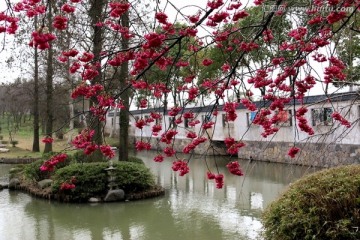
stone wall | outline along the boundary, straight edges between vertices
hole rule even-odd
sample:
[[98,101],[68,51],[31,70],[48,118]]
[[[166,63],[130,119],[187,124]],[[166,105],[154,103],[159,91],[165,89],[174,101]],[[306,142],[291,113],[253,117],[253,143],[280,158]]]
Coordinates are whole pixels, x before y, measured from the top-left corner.
[[[152,150],[157,150],[161,149],[161,150],[169,146],[173,147],[173,149],[177,152],[178,152],[182,153],[183,149],[191,142],[189,139],[175,139],[174,144],[166,145],[166,144],[159,141],[159,138],[157,138],[141,137],[142,141],[147,142],[149,141],[152,147]],[[216,153],[216,155],[227,155],[225,145],[223,141],[216,141],[212,143],[212,147],[210,149],[210,145],[208,141],[207,142],[200,144],[194,151],[195,154],[205,154],[210,155],[214,154],[214,150]],[[137,137],[131,136],[129,142],[135,144],[135,139],[140,141],[140,137]]]
[[39,159],[41,158],[0,158],[0,163],[11,164],[26,164],[31,163],[38,160]]
[[[298,143],[295,145],[302,150],[294,158],[290,158],[287,154],[288,150],[293,146],[293,143],[279,142],[246,141],[246,146],[239,150],[238,157],[242,159],[252,159],[258,161],[276,162],[281,163],[301,165],[321,167],[331,167],[335,166],[360,163],[360,145],[340,144],[308,143]],[[210,148],[209,143],[204,143],[195,149],[195,154],[206,154],[211,155],[215,153],[218,155],[226,155],[226,148],[224,142],[220,141],[212,141],[212,148]],[[178,152],[182,152],[183,148],[191,142],[187,139],[176,139],[174,144],[170,145]],[[163,149],[167,146],[163,143],[159,143],[157,138],[142,138],[143,141],[150,141],[154,151],[155,149]],[[135,140],[132,136],[133,143]]]
[[246,141],[246,147],[240,149],[238,156],[241,158],[249,159],[250,157],[256,160],[274,162],[321,167],[331,167],[335,166],[360,163],[360,145],[340,144],[309,143],[297,143],[296,146],[302,150],[297,154],[295,158],[290,158],[287,154],[288,150],[293,146],[293,143],[275,142],[259,142],[251,141],[253,142]]

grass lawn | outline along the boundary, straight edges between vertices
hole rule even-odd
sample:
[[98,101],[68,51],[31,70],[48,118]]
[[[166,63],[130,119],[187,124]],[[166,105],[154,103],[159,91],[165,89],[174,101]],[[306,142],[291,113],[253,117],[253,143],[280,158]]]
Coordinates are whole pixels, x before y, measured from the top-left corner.
[[[11,124],[9,128],[9,125],[6,116],[0,116],[0,128],[1,126],[0,134],[3,138],[3,141],[7,142],[5,145],[10,151],[6,153],[0,153],[0,158],[22,158],[37,157],[41,157],[44,149],[45,144],[41,142],[41,140],[44,136],[40,136],[40,152],[32,152],[33,138],[33,129],[32,120],[28,120],[24,121],[16,132],[10,130],[12,129]],[[69,151],[73,150],[72,146],[68,142],[68,138],[71,133],[67,132],[61,140],[54,137],[53,148],[53,152]],[[118,139],[112,138],[106,138],[105,140],[106,144],[113,146],[118,146]],[[10,143],[10,136],[9,132],[11,132],[12,139],[18,141],[15,148]],[[79,130],[74,130],[72,136],[73,139]]]
[[[16,146],[17,147],[12,147],[10,143],[7,143],[6,146],[10,151],[6,153],[0,153],[0,158],[17,158],[22,157],[20,158],[27,157],[41,157],[44,149],[45,144],[41,142],[40,143],[40,152],[32,152],[33,138],[33,137],[26,136],[28,137],[18,135],[15,139],[19,142]],[[53,147],[53,151],[56,152],[64,151],[65,150],[69,150],[71,146],[67,143],[67,139],[64,138],[63,140],[54,139]],[[7,138],[6,141],[8,141]]]
[[[33,138],[34,137],[24,136],[20,136],[20,135],[16,137],[16,139],[19,143],[15,146],[17,147],[12,147],[10,143],[6,144],[8,149],[10,150],[9,152],[5,153],[0,153],[0,158],[22,158],[37,157],[41,157],[44,149],[45,144],[40,141],[40,152],[32,152]],[[69,144],[68,143],[68,139],[66,134],[62,140],[54,138],[53,147],[53,151],[56,152],[67,151],[71,151],[75,149]],[[116,146],[118,142],[118,139],[113,139],[115,138],[110,139],[106,138],[106,143],[112,146]]]

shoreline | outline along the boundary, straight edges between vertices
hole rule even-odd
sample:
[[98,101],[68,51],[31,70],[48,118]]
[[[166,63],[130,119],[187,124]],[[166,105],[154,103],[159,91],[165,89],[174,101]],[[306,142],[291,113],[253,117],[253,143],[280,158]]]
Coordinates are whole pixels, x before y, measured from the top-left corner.
[[20,157],[16,158],[2,158],[4,157],[0,158],[0,164],[26,164],[34,162],[40,159],[41,158],[18,158]]
[[34,197],[46,200],[56,201],[62,203],[101,203],[122,202],[142,200],[146,199],[153,198],[165,195],[165,189],[157,184],[152,188],[142,192],[129,193],[125,194],[125,199],[121,201],[115,201],[107,202],[103,200],[105,196],[93,196],[100,200],[96,202],[86,201],[82,202],[72,201],[65,195],[61,194],[53,194],[51,191],[51,186],[42,189],[38,187],[36,183],[30,183],[20,179],[20,183],[14,187],[6,187],[3,189],[7,189],[10,191],[18,191],[26,193]]

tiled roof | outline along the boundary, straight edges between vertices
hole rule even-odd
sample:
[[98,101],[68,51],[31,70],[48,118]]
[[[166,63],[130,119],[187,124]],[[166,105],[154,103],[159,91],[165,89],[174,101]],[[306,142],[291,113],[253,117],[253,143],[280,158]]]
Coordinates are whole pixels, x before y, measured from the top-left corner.
[[[338,93],[326,95],[321,95],[307,96],[303,98],[303,105],[311,105],[315,104],[324,103],[328,101],[335,102],[344,101],[348,101],[352,100],[355,101],[360,100],[360,92],[346,92],[342,93]],[[195,113],[204,112],[209,112],[214,110],[214,105],[207,105],[209,106],[195,107],[188,107],[183,110],[186,112],[191,111]],[[144,114],[152,112],[164,112],[164,108],[151,108],[153,109],[133,110],[129,113],[136,115],[140,114]],[[255,106],[260,107],[269,106],[270,102],[266,102],[262,101],[253,102],[257,105]],[[302,103],[298,100],[295,99],[291,101],[286,105],[299,105]],[[238,109],[245,109],[245,107],[241,104],[239,104]],[[222,105],[218,105],[218,109],[222,109]],[[109,116],[112,116],[113,113],[109,113]],[[166,114],[169,110],[165,111]]]

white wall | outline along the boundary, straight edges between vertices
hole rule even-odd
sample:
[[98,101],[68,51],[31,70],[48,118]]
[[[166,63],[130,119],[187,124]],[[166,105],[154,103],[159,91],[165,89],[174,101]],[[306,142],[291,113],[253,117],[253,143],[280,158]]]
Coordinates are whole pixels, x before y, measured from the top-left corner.
[[[223,127],[222,117],[224,112],[219,110],[218,115],[210,120],[216,122],[212,131],[212,140],[221,141],[230,136],[237,140],[250,141],[263,141],[284,142],[321,142],[332,143],[336,142],[344,144],[360,144],[360,125],[357,121],[360,115],[360,102],[353,103],[352,101],[340,101],[332,103],[318,103],[307,106],[308,111],[305,115],[309,125],[314,129],[315,135],[311,137],[306,133],[303,132],[295,125],[294,110],[292,107],[287,108],[292,111],[292,126],[282,126],[276,134],[263,138],[261,134],[263,130],[261,126],[255,125],[248,127],[247,122],[247,114],[249,111],[245,109],[237,109],[237,119],[229,127]],[[332,108],[343,116],[353,124],[350,129],[344,127],[337,121],[333,121],[333,125],[325,126],[312,126],[311,109],[318,109],[321,108]],[[131,132],[135,132],[135,136],[152,137],[152,127],[156,122],[150,123],[141,130],[135,127],[135,119],[131,117],[130,124],[132,129]],[[176,127],[177,132],[176,138],[181,139],[185,139],[188,131],[193,131],[198,134],[201,133],[201,123],[192,128],[184,128],[184,121]],[[165,126],[169,127],[169,116],[165,115],[162,120],[163,130],[159,133],[158,138],[165,130]],[[105,130],[109,132],[111,128],[111,117],[107,117]],[[197,114],[196,119],[202,121],[202,117],[207,112],[201,112]],[[144,114],[133,115],[144,118],[151,113],[142,113]],[[301,108],[301,105],[296,105],[295,109]]]

